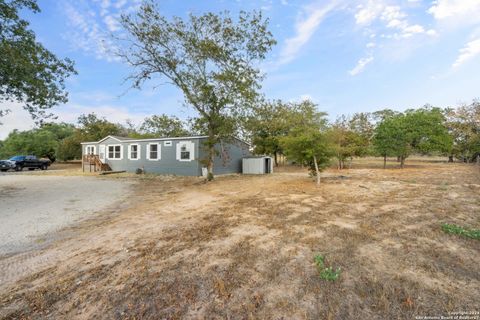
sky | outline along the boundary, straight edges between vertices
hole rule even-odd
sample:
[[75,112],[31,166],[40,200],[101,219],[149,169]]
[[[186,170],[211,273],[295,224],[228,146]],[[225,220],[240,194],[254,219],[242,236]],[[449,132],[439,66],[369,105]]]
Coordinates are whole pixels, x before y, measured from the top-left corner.
[[[181,0],[157,0],[162,14],[168,17],[228,10],[233,16],[241,10],[262,10],[265,17],[269,17],[269,27],[278,43],[259,66],[266,75],[261,92],[269,99],[281,99],[288,101],[312,100],[334,120],[338,115],[372,111],[388,108],[399,110],[420,107],[428,103],[440,107],[455,106],[480,97],[480,0],[324,0],[320,1],[266,0]],[[183,96],[179,90],[169,85],[150,83],[141,90],[131,89],[125,80],[131,69],[111,52],[115,45],[111,37],[122,33],[118,20],[120,15],[136,12],[141,0],[38,0],[42,12],[35,14],[25,12],[22,16],[29,21],[40,42],[59,57],[67,57],[74,60],[78,73],[67,80],[69,102],[52,109],[60,121],[75,123],[79,115],[93,112],[113,122],[124,123],[127,119],[138,125],[147,116],[164,113],[185,119],[195,115],[194,110],[184,104]],[[0,139],[5,138],[12,129],[26,130],[34,127],[33,122],[20,105],[13,105],[11,114],[1,119]]]

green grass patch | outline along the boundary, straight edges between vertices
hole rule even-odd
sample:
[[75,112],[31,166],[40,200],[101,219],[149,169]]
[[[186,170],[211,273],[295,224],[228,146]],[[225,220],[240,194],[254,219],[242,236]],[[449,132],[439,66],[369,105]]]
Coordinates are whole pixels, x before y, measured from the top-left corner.
[[463,236],[469,238],[473,239],[480,240],[480,230],[478,229],[466,229],[460,226],[454,224],[450,224],[444,223],[441,227],[443,231],[449,234],[455,234]]
[[341,271],[341,268],[337,268],[335,271],[331,266],[326,268],[325,264],[325,260],[324,256],[320,255],[317,255],[314,257],[314,261],[316,265],[321,279],[323,279],[329,281],[333,281],[337,280],[340,275]]

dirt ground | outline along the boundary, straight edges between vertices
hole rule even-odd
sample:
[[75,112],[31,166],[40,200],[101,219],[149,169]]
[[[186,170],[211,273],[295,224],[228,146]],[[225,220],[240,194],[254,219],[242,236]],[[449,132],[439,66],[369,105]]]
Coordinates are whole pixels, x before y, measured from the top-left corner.
[[[50,233],[55,232],[79,220],[95,215],[97,211],[104,210],[113,204],[117,206],[131,186],[130,182],[108,179],[100,179],[93,177],[47,175],[42,171],[33,172],[28,171],[20,173],[16,172],[2,173],[0,180],[0,256],[17,252],[44,244],[48,239]],[[0,275],[0,282],[4,276]],[[41,176],[35,173],[42,173]]]
[[[305,171],[298,168],[287,168],[268,176],[235,176],[221,177],[208,184],[197,178],[183,178],[121,175],[112,179],[137,180],[138,187],[126,206],[114,212],[106,212],[75,227],[70,237],[48,247],[32,256],[18,255],[0,261],[0,269],[18,261],[31,266],[30,272],[17,279],[10,279],[0,285],[0,318],[91,319],[408,319],[418,316],[446,316],[455,312],[480,312],[480,241],[444,233],[440,223],[452,223],[475,229],[480,228],[480,169],[473,165],[434,163],[409,161],[405,169],[380,169],[381,161],[365,161],[355,161],[350,170],[339,171],[331,169],[322,174],[322,185],[317,188]],[[338,281],[321,280],[313,260],[315,254],[325,255],[327,265],[342,269]]]

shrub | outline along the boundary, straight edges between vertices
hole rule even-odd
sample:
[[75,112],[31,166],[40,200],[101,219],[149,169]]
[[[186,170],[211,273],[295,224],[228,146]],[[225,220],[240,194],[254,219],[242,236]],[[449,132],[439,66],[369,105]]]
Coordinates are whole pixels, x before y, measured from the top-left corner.
[[325,258],[321,255],[319,254],[314,257],[314,261],[316,265],[321,279],[323,279],[329,281],[333,281],[337,280],[340,275],[341,271],[341,268],[337,268],[335,271],[331,266],[326,268],[325,263]]
[[443,231],[449,234],[455,234],[459,235],[473,239],[480,240],[480,229],[466,229],[460,226],[454,224],[450,224],[444,223],[441,227]]

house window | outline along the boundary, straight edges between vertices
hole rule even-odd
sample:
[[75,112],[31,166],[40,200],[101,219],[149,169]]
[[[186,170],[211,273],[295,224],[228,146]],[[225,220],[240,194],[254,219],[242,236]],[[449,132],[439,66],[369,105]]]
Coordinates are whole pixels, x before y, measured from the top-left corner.
[[185,144],[181,146],[180,159],[183,160],[190,160],[190,151],[188,150],[186,145]]
[[161,156],[160,149],[160,144],[158,143],[149,143],[147,147],[147,159],[150,160],[160,160]]
[[195,146],[193,142],[189,141],[179,141],[176,146],[176,159],[179,161],[192,161],[194,158],[194,152]]
[[133,144],[129,145],[129,159],[132,160],[136,160],[140,159],[140,145],[136,144]]
[[86,154],[89,155],[94,155],[95,153],[95,146],[87,146],[86,149]]
[[121,153],[121,145],[109,145],[108,148],[108,159],[122,159]]

